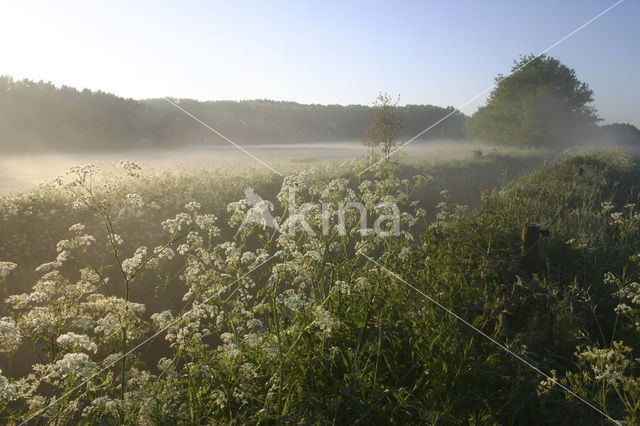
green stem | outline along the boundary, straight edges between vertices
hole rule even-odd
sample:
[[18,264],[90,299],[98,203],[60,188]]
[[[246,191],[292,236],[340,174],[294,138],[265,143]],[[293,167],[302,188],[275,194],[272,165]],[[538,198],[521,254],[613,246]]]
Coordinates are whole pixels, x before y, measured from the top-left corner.
[[[125,325],[123,323],[122,332],[122,354],[121,377],[121,399],[124,403],[124,399],[126,384],[126,363],[127,341],[127,330]],[[125,282],[125,297],[126,305],[125,310],[128,311],[129,291],[129,283],[127,279]],[[126,316],[124,320],[126,321]]]

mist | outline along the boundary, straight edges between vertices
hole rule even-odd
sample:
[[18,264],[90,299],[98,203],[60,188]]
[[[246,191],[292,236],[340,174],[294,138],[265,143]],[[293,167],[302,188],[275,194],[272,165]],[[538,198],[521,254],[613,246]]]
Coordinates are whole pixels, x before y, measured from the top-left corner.
[[[109,173],[115,170],[117,162],[121,160],[133,161],[148,171],[165,172],[177,172],[201,169],[248,169],[262,167],[255,159],[231,145],[223,146],[211,144],[200,144],[173,149],[141,149],[107,152],[49,153],[51,152],[5,154],[0,157],[0,194],[26,192],[65,174],[73,166],[92,164],[98,165],[103,172]],[[367,148],[359,141],[353,141],[277,144],[251,144],[244,146],[247,151],[269,164],[276,165],[284,171],[297,169],[322,161],[340,161],[363,158],[367,155]],[[410,143],[395,155],[403,159],[434,163],[456,160],[466,160],[490,153],[501,153],[518,152],[513,148],[474,144],[465,141],[440,139],[427,142]]]

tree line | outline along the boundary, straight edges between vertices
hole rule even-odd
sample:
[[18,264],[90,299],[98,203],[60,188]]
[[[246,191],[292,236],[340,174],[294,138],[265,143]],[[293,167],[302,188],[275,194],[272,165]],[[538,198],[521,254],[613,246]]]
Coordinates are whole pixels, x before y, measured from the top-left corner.
[[[515,60],[510,75],[497,75],[495,88],[484,105],[469,118],[454,108],[429,105],[410,105],[400,106],[387,95],[380,95],[372,106],[354,105],[324,105],[265,100],[233,101],[200,101],[185,99],[171,100],[229,138],[242,144],[311,142],[363,140],[366,145],[382,147],[382,154],[388,154],[398,143],[413,137],[446,116],[451,115],[421,136],[420,140],[446,139],[450,140],[469,139],[480,142],[515,146],[556,148],[602,142],[637,146],[640,142],[640,130],[631,124],[619,123],[600,125],[601,120],[593,103],[593,91],[577,78],[576,72],[552,57],[528,55]],[[196,144],[226,144],[222,139],[164,99],[133,100],[100,91],[80,90],[66,86],[58,87],[49,82],[13,79],[7,76],[0,76],[0,146],[5,152],[46,150],[59,151],[170,148]]]
[[[136,100],[122,98],[102,91],[80,90],[66,86],[58,87],[49,82],[13,79],[4,75],[0,80],[0,147],[5,151],[70,150],[114,150],[134,148],[173,148],[193,144],[225,144],[223,140],[163,99]],[[173,101],[232,140],[246,144],[361,140],[372,116],[372,107],[359,105],[308,105],[296,103],[265,100],[237,101],[200,101],[182,99]],[[397,115],[403,123],[403,136],[411,137],[455,109],[428,105],[407,105],[398,108]],[[423,139],[461,139],[465,137],[464,123],[467,116],[456,112],[432,132],[428,132]]]

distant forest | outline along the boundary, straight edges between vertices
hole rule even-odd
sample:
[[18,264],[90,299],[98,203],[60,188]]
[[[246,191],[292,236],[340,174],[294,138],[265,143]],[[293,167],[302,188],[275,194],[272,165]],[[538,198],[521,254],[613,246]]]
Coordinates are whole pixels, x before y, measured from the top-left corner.
[[[138,100],[126,99],[107,93],[85,89],[81,91],[67,86],[57,87],[51,83],[0,77],[0,146],[4,152],[42,151],[115,150],[149,148],[173,148],[193,144],[226,144],[223,140],[163,99]],[[372,111],[369,106],[311,105],[263,100],[243,101],[209,101],[179,100],[180,106],[239,144],[311,142],[360,140],[371,119]],[[453,111],[453,107],[444,108],[430,105],[408,105],[398,108],[397,114],[403,125],[403,138],[410,138]],[[464,124],[467,116],[457,112],[427,134],[421,139],[463,139],[465,135]]]

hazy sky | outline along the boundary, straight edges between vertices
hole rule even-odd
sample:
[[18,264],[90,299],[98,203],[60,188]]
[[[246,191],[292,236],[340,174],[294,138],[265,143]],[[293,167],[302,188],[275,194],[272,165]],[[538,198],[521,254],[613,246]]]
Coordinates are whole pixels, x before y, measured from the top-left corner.
[[[292,1],[104,1],[1,1],[0,6],[0,73],[103,91],[134,98],[170,96],[200,99],[276,99],[307,103],[370,104],[380,90],[401,95],[401,103],[409,103],[459,106],[491,83],[498,72],[508,72],[514,58],[521,54],[540,52],[612,4],[614,0],[536,1],[423,1],[419,2],[331,1],[314,2]],[[595,91],[595,103],[606,122],[621,121],[640,125],[640,1],[628,0],[549,52],[577,72],[578,77]],[[484,97],[462,110],[469,114],[484,102]]]

